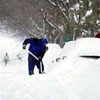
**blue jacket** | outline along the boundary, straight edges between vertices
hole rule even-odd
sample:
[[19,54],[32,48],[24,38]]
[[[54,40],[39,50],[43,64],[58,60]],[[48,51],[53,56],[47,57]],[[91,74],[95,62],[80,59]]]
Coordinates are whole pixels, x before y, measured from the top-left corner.
[[30,44],[29,51],[31,52],[38,57],[43,57],[45,55],[43,55],[45,51],[46,47],[46,45],[48,42],[46,38],[37,39],[39,40],[36,42],[36,38],[29,38],[25,39],[25,41],[23,43],[24,47],[25,46],[28,44]]

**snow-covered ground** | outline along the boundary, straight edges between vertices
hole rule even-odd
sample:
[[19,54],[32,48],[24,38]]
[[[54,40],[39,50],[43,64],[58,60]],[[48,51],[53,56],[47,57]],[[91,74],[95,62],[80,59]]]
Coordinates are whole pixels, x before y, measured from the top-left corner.
[[[65,44],[64,48],[62,50],[58,45],[54,44],[48,44],[49,48],[49,49],[45,55],[44,59],[43,59],[45,67],[46,74],[42,74],[42,75],[38,74],[38,71],[36,67],[35,70],[35,75],[33,76],[29,76],[28,74],[27,59],[27,51],[23,50],[22,49],[22,42],[20,41],[16,41],[13,39],[8,38],[0,37],[0,100],[100,100],[100,72],[100,59],[89,59],[80,57],[78,56],[85,55],[91,55],[100,56],[100,48],[99,43],[100,45],[100,40],[95,38],[88,38],[80,39],[76,41],[72,42],[72,41]],[[3,61],[2,61],[4,56],[6,52],[9,54],[10,62],[5,66]],[[18,57],[22,58],[23,59],[18,59]],[[58,57],[60,59],[57,61]]]

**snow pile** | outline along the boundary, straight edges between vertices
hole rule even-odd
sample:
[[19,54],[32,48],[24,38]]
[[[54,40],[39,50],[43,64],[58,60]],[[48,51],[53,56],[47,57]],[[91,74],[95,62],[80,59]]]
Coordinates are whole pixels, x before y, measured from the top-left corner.
[[43,59],[45,66],[48,66],[44,69],[47,70],[49,73],[52,69],[52,67],[49,67],[53,65],[52,64],[55,60],[55,59],[59,57],[59,53],[60,54],[62,50],[59,45],[55,44],[49,44],[47,45],[49,49],[48,50],[45,55]]
[[48,50],[48,51],[45,56],[47,58],[50,60],[54,60],[61,52],[62,50],[59,45],[55,44],[49,44],[47,45],[49,49]]
[[67,56],[71,54],[71,53],[74,49],[76,44],[75,43],[77,42],[73,41],[69,41],[71,42],[66,42],[64,47],[63,48],[63,49],[60,54],[60,56]]
[[8,66],[13,66],[15,64],[16,67],[15,61],[17,63],[19,63],[23,58],[25,62],[26,57],[24,56],[26,56],[26,52],[22,50],[22,43],[18,41],[15,41],[15,40],[11,38],[3,37],[1,35],[0,40],[0,47],[1,45],[0,52],[0,63],[3,67],[4,66],[4,62],[3,62],[5,54],[8,53],[8,54],[10,61],[8,64]]
[[[4,37],[6,38],[4,38],[0,37],[0,48],[1,46],[0,51],[1,52],[0,55],[2,58],[5,54],[6,53],[10,54],[8,55],[12,57],[12,53],[13,54],[17,54],[16,53],[19,49],[17,45],[17,42],[14,42],[16,41],[9,38]],[[14,58],[15,55],[13,55]],[[1,58],[0,57],[0,59],[1,59]],[[12,58],[11,57],[11,59],[12,59]]]
[[[13,53],[9,54],[13,59],[13,56],[18,54],[19,52],[23,59],[19,61],[15,60],[12,64],[12,60],[7,66],[2,66],[0,63],[0,100],[99,100],[100,98],[99,91],[100,93],[100,85],[99,87],[100,81],[100,59],[96,60],[92,59],[88,59],[80,57],[79,56],[79,55],[83,55],[88,53],[92,55],[98,55],[100,51],[98,45],[100,44],[99,42],[100,40],[95,38],[96,39],[92,38],[80,39],[74,42],[67,42],[65,46],[62,50],[58,45],[54,44],[48,44],[49,48],[43,60],[44,60],[46,74],[40,75],[36,73],[35,74],[34,76],[29,76],[28,74],[27,61],[27,55],[25,51],[20,49],[23,47],[21,47],[22,43],[13,41],[14,45],[11,48],[7,39],[3,38],[4,39],[0,39],[0,44],[1,46],[4,42],[4,41],[8,44],[5,46],[3,44],[2,50],[0,49],[0,55],[1,53],[4,48],[4,52],[7,49],[9,53],[11,52]],[[57,62],[52,63],[52,59],[54,60],[59,57],[62,58],[63,56],[67,56],[63,59],[61,59]],[[6,47],[10,48],[9,49],[5,48]],[[3,55],[0,56],[1,57],[3,58]]]
[[[61,55],[65,53],[66,57],[67,56],[64,60],[60,60],[56,65],[58,65],[53,69],[52,74],[53,76],[57,76],[57,79],[62,86],[65,87],[66,91],[67,99],[70,100],[99,100],[100,96],[99,94],[100,90],[100,85],[99,87],[100,81],[100,59],[96,60],[92,59],[87,59],[79,57],[79,53],[81,55],[94,55],[98,56],[98,55],[100,52],[99,48],[100,40],[96,38],[83,38],[85,39],[80,39],[74,42],[66,43],[66,44],[63,50],[62,50],[64,53],[59,54]],[[70,44],[69,46],[67,45]],[[69,50],[67,49],[70,48]],[[91,42],[91,46],[90,44]],[[64,52],[65,50],[66,52]],[[68,51],[68,55],[67,53]],[[74,45],[71,45],[72,44]]]

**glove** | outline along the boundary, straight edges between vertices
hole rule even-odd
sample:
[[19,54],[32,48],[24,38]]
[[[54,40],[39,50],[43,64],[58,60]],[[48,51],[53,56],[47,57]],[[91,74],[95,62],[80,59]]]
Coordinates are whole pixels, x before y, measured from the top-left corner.
[[38,58],[41,63],[42,59],[42,58],[40,57]]
[[23,49],[26,49],[26,46],[24,44]]
[[50,48],[46,47],[45,50],[45,52]]

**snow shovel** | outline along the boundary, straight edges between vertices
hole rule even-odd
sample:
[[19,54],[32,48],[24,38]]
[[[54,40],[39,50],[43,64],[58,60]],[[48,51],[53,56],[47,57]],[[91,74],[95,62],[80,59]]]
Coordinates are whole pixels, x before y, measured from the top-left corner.
[[[39,58],[35,56],[32,52],[29,51],[29,55],[30,53],[35,59],[39,61]],[[42,61],[40,61],[40,70],[42,73]]]

